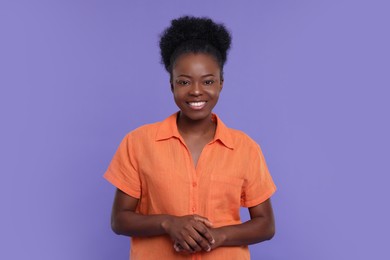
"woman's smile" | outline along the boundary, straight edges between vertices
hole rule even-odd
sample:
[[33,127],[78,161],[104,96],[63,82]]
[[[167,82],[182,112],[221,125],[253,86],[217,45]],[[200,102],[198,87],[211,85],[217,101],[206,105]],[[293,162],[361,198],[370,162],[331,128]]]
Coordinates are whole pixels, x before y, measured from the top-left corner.
[[186,102],[189,106],[190,107],[195,110],[199,110],[203,109],[206,105],[207,101],[198,101],[196,102]]

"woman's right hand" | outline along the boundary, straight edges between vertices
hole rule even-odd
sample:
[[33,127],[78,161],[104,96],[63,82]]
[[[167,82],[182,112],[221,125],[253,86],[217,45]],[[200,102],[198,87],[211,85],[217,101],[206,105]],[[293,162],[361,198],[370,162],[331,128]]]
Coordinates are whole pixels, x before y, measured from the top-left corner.
[[166,232],[171,238],[175,246],[176,251],[181,248],[190,253],[198,252],[202,250],[206,251],[210,251],[212,245],[215,241],[208,229],[212,227],[212,223],[208,219],[198,215],[187,215],[178,217],[176,216],[169,216],[166,221],[162,222],[162,226]]

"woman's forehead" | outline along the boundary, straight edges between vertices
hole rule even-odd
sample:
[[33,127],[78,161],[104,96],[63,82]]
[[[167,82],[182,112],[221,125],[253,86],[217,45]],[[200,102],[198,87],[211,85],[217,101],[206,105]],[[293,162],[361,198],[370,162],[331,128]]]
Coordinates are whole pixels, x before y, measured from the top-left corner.
[[176,74],[210,74],[219,73],[220,69],[218,64],[216,60],[212,55],[200,53],[187,53],[178,57],[173,68],[173,73]]

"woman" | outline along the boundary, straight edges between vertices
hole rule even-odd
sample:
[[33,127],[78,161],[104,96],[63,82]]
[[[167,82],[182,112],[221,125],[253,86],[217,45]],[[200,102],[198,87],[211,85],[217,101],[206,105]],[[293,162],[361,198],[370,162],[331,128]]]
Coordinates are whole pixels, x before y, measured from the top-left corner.
[[[223,68],[231,41],[230,35],[224,26],[206,18],[182,17],[173,21],[161,36],[160,45],[162,60],[170,76],[170,84],[175,102],[180,110],[163,121],[143,126],[127,134],[121,143],[104,177],[117,187],[112,213],[112,228],[115,233],[132,237],[131,252],[130,259],[250,259],[247,245],[271,239],[274,234],[274,221],[270,198],[276,189],[268,170],[260,148],[252,139],[242,132],[228,128],[212,111],[217,102],[223,86]],[[239,206],[248,207],[251,219],[244,223],[240,223]]]

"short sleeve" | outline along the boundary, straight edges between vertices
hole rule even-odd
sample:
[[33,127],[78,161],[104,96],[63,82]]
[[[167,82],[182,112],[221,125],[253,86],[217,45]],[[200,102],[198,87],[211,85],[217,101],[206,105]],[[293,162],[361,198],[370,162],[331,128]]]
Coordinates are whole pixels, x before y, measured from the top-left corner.
[[140,198],[141,192],[141,184],[134,153],[134,146],[133,148],[131,133],[128,133],[123,139],[120,144],[109,165],[107,170],[104,175],[104,178],[108,180],[113,185],[127,194],[135,198]]
[[260,204],[270,198],[276,190],[276,187],[269,172],[262,152],[258,144],[254,143],[254,148],[250,153],[250,158],[247,172],[244,181],[241,197],[241,206],[246,207],[252,207]]

